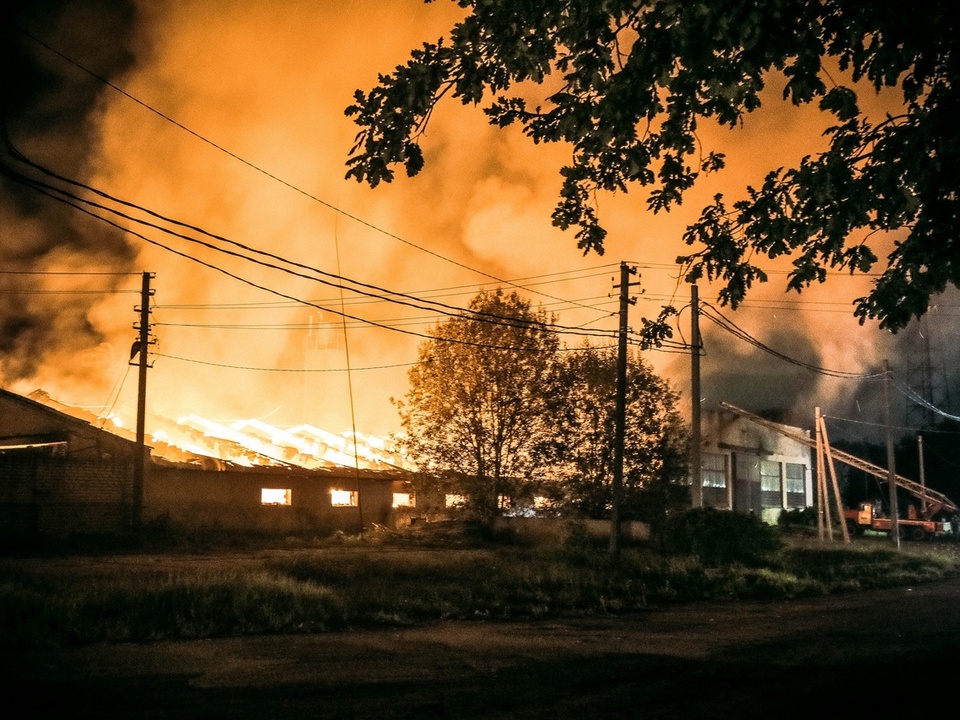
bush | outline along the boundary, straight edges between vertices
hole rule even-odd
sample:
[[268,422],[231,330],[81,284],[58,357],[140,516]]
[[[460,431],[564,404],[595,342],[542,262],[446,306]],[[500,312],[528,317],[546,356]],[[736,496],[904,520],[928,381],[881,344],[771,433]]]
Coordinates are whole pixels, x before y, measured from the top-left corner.
[[671,517],[667,524],[665,535],[665,549],[672,554],[691,554],[697,556],[704,565],[713,567],[726,565],[739,564],[755,567],[772,563],[783,548],[782,540],[774,529],[766,525],[756,516],[735,512],[705,508],[689,510],[682,514]]
[[778,525],[781,527],[816,527],[817,523],[817,512],[816,508],[810,507],[809,508],[786,510],[782,510],[778,518]]

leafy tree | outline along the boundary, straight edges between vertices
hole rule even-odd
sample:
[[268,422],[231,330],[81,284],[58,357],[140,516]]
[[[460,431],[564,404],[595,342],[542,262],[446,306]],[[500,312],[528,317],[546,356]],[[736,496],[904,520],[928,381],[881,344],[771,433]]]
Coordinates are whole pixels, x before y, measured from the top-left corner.
[[[562,354],[554,365],[548,390],[551,433],[540,450],[544,459],[558,475],[563,504],[590,518],[609,517],[612,497],[611,482],[613,473],[617,350],[584,347]],[[635,353],[628,359],[624,459],[624,479],[621,515],[624,519],[639,519],[656,524],[669,509],[690,506],[687,488],[680,483],[687,475],[687,430],[676,408],[677,394]]]
[[455,477],[467,490],[472,511],[486,519],[498,511],[498,496],[512,494],[518,481],[530,475],[533,467],[532,448],[542,432],[545,414],[542,386],[559,340],[549,327],[554,319],[541,310],[536,311],[513,291],[508,295],[499,290],[479,293],[469,304],[469,311],[438,324],[432,332],[432,338],[421,344],[418,362],[409,373],[410,386],[404,400],[397,403],[411,458],[422,468],[437,476]]
[[[734,128],[759,106],[767,81],[783,79],[783,99],[796,105],[816,103],[830,120],[828,150],[803,159],[798,167],[772,169],[758,188],[746,187],[745,197],[730,204],[720,193],[684,235],[692,251],[678,260],[689,264],[688,280],[705,277],[722,280],[721,298],[736,308],[752,284],[767,277],[751,258],[789,256],[794,264],[787,286],[798,291],[825,277],[827,267],[866,273],[880,261],[862,235],[896,230],[899,240],[869,293],[856,301],[855,315],[895,331],[926,311],[930,296],[960,282],[958,115],[958,27],[949,3],[921,0],[919,5],[831,0],[770,0],[766,2],[659,0],[457,0],[469,14],[450,31],[449,39],[426,44],[369,92],[357,91],[348,112],[360,127],[346,174],[373,186],[392,179],[395,164],[414,176],[424,165],[419,139],[438,99],[449,93],[467,105],[488,101],[485,112],[498,127],[518,123],[535,142],[567,142],[572,148],[552,222],[564,229],[575,225],[580,249],[602,253],[605,234],[593,202],[597,191],[625,191],[629,185],[647,186],[650,210],[664,211],[679,203],[701,175],[724,168],[723,155],[701,149],[696,130],[703,120]],[[861,111],[854,86],[896,89],[903,101],[898,113],[875,120]],[[547,85],[554,91],[536,108],[506,92],[518,83]],[[662,335],[669,307],[657,322]]]

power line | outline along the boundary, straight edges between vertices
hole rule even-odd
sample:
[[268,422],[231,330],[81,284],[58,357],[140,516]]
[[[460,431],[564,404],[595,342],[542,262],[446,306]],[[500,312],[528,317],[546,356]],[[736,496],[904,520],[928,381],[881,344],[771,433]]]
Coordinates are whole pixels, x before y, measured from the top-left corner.
[[[19,31],[35,42],[105,85],[164,120],[186,132],[197,139],[289,189],[339,214],[375,231],[443,261],[499,283],[530,292],[527,288],[499,278],[489,273],[482,271],[423,247],[358,217],[304,190],[251,162],[204,136],[121,88],[108,79],[94,72],[69,56],[23,29]],[[532,291],[536,294],[555,300],[562,300],[548,294]]]
[[[238,330],[322,330],[339,327],[340,323],[334,321],[303,320],[295,322],[268,323],[264,322],[244,322],[240,323],[218,322],[158,322],[157,326],[188,328]],[[447,315],[434,314],[425,316],[400,317],[379,319],[380,324],[393,326],[404,325],[420,325],[431,326],[443,320]],[[249,310],[248,306],[198,305],[156,305],[157,310],[184,310],[231,309]],[[266,309],[272,310],[302,307],[302,303],[285,303],[287,304],[256,305],[254,309]],[[608,313],[574,327],[580,331],[586,325],[607,319],[616,313]],[[366,323],[356,323],[350,326],[356,328],[366,325]],[[321,303],[325,301],[318,300],[313,302]]]
[[[388,326],[369,319],[358,317],[287,294],[248,279],[171,247],[132,230],[97,214],[77,203],[89,204],[99,208],[97,204],[71,195],[44,183],[30,182],[29,186],[50,198],[68,205],[122,231],[130,234],[176,255],[250,286],[293,302],[309,306],[366,324],[428,340],[492,349],[516,351],[539,351],[538,348],[513,345],[496,345],[446,337],[439,335],[435,336]],[[562,333],[549,325],[530,322],[521,326],[504,323],[490,323],[532,331]],[[479,318],[462,317],[462,319],[477,322],[487,322]],[[609,337],[609,334],[597,336]]]
[[[172,304],[157,304],[156,309],[167,311],[194,311],[198,310],[209,311],[226,311],[239,310],[245,313],[262,310],[271,312],[299,307],[301,303],[289,302],[285,303],[275,302],[238,302],[236,303],[194,303]],[[615,302],[606,295],[579,298],[580,302],[597,301],[590,308],[601,313],[594,319],[573,327],[579,330],[583,325],[603,320],[611,316],[610,312],[602,308]],[[356,298],[353,302],[347,301],[345,305],[351,306],[380,304],[390,301]],[[563,305],[559,303],[546,303],[539,306],[545,309],[552,308],[555,312],[571,308],[568,307],[553,307]],[[417,316],[422,319],[437,319],[450,316],[449,313],[435,313],[428,316]],[[334,303],[335,299],[326,298],[322,299],[312,299],[311,301],[320,304]]]
[[162,353],[150,353],[155,357],[222,368],[248,371],[290,373],[323,373],[346,372],[390,369],[413,366],[418,363],[402,363],[363,367],[314,369],[308,368],[286,368],[245,366],[207,361]]
[[[886,424],[828,415],[822,415],[824,418],[847,423],[879,428],[887,428]],[[891,426],[892,429],[914,432],[949,434],[956,434],[960,435],[960,431],[953,431],[947,430],[919,428],[910,426]]]
[[922,406],[947,419],[956,421],[960,421],[960,416],[950,414],[938,408],[924,398],[918,393],[906,385],[901,381],[894,378],[895,387],[905,396],[917,404]]
[[[385,301],[416,308],[438,311],[447,315],[468,314],[478,319],[510,327],[538,329],[538,322],[519,318],[498,316],[488,312],[471,310],[420,298],[330,273],[257,249],[162,215],[139,205],[125,201],[85,184],[62,176],[32,161],[17,150],[6,137],[7,149],[16,159],[46,175],[127,207],[135,209],[179,227],[192,230],[215,240],[227,243],[241,251],[230,250],[138,218],[41,181],[30,178],[5,166],[1,168],[8,177],[35,189],[43,188],[124,219],[214,251],[304,279]],[[551,324],[551,331],[590,337],[611,337],[607,331],[583,331],[578,328]],[[320,278],[244,255],[243,252],[251,252],[324,276]],[[341,284],[323,278],[330,278],[351,283],[365,289],[346,288]],[[185,253],[176,254],[196,260],[202,264],[213,267]],[[104,220],[101,216],[91,212],[91,216]],[[169,250],[167,246],[151,241]],[[109,223],[122,230],[116,223]]]
[[876,378],[882,375],[877,373],[855,373],[825,368],[798,360],[777,351],[758,340],[739,327],[731,321],[723,316],[711,304],[704,304],[701,308],[701,314],[709,319],[722,329],[749,344],[788,363],[801,367],[816,373],[837,378],[856,379]]

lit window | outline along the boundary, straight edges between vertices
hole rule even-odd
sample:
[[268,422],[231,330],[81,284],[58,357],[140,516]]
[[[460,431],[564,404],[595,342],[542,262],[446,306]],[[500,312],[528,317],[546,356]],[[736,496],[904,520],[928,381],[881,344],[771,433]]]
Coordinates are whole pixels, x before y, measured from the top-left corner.
[[291,489],[262,488],[261,493],[261,505],[291,505]]
[[786,463],[785,471],[786,483],[786,488],[788,493],[805,493],[805,473],[806,469],[803,464],[793,463]]
[[466,506],[467,502],[466,496],[459,494],[445,494],[445,508],[462,508]]
[[702,453],[701,458],[703,487],[714,488],[726,488],[726,475],[724,455],[712,453]]
[[760,463],[760,474],[761,490],[771,492],[780,492],[780,462],[762,460]]
[[337,490],[331,490],[331,505],[337,507],[355,507],[358,503],[358,499],[357,492],[353,491]]
[[393,493],[393,508],[408,507],[414,507],[416,506],[414,494],[409,493]]

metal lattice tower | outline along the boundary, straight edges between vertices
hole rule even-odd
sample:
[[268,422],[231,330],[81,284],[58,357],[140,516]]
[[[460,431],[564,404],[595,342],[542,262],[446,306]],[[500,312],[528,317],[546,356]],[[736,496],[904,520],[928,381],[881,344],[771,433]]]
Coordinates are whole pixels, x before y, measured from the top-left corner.
[[[913,349],[907,359],[907,384],[928,403],[949,413],[952,412],[946,375],[946,370],[936,338],[936,310],[933,309],[921,318],[916,327],[917,342],[912,344]],[[932,409],[916,402],[907,401],[905,415],[906,425],[920,429],[931,428],[940,418]]]

